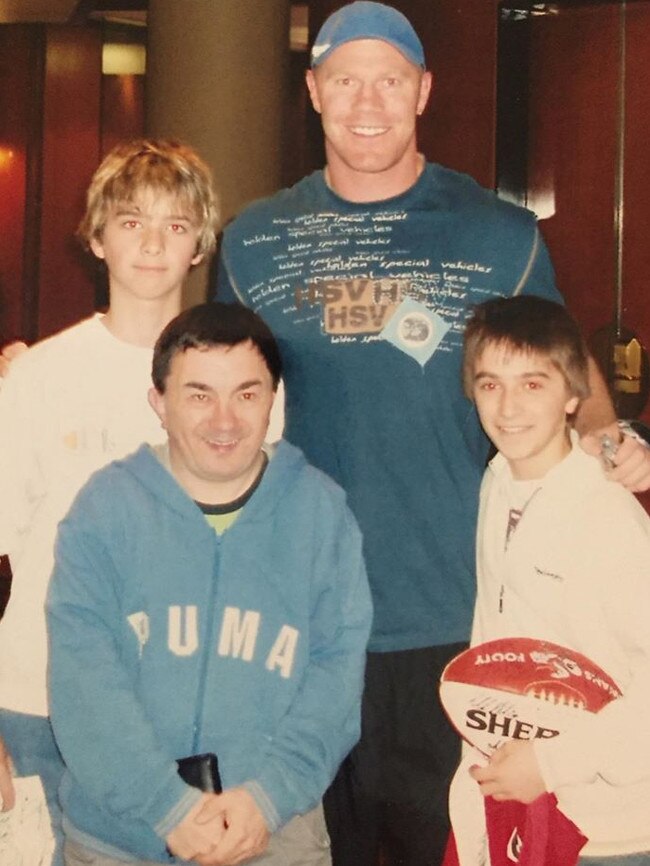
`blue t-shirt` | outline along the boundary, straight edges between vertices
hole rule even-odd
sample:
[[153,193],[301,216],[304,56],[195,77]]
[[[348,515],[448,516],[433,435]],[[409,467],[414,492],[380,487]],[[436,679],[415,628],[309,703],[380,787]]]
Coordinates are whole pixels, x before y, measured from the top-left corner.
[[364,548],[375,609],[370,651],[402,650],[468,640],[475,592],[474,540],[479,486],[489,447],[472,404],[463,396],[460,372],[463,327],[473,305],[491,297],[526,292],[559,300],[548,255],[532,213],[505,203],[466,176],[430,163],[412,188],[396,198],[376,203],[350,203],[329,190],[320,170],[288,189],[248,207],[224,232],[217,291],[220,300],[238,300],[259,312],[277,336],[285,366],[286,408],[285,438],[302,448],[308,459],[345,487],[364,536]]

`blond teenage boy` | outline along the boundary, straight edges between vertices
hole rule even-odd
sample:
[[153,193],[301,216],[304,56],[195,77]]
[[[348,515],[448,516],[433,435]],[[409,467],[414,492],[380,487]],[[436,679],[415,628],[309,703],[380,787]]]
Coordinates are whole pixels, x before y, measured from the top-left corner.
[[[47,659],[44,601],[51,568],[56,528],[77,492],[93,471],[133,450],[143,441],[158,443],[165,438],[158,419],[147,402],[153,345],[163,327],[180,311],[182,284],[190,268],[213,251],[218,214],[209,169],[191,148],[175,141],[139,140],[117,146],[103,161],[89,185],[86,210],[78,233],[92,253],[107,264],[110,307],[36,345],[14,361],[0,391],[0,474],[4,491],[0,504],[0,552],[9,554],[13,573],[12,595],[0,628],[0,736],[0,789],[5,810],[13,805],[14,794],[10,773],[11,763],[17,776],[41,776],[57,843],[60,839],[60,812],[55,796],[63,767],[49,725],[45,680]],[[53,863],[63,863],[58,843]]]
[[[584,712],[573,730],[555,738],[513,741],[498,749],[486,765],[475,752],[467,752],[452,784],[451,815],[461,866],[477,866],[486,862],[484,815],[480,795],[529,804],[546,791],[556,794],[559,808],[587,839],[578,863],[588,866],[648,866],[650,859],[648,808],[650,801],[650,752],[646,731],[650,705],[650,520],[631,493],[606,478],[598,461],[581,450],[569,423],[588,391],[587,354],[578,328],[564,308],[538,297],[490,300],[477,308],[466,329],[463,373],[465,392],[475,403],[484,430],[499,452],[488,466],[482,483],[477,538],[477,591],[472,638],[474,645],[497,638],[524,637],[547,640],[573,649],[593,660],[613,677],[624,695],[594,715]],[[490,849],[492,862],[506,862],[506,853]]]

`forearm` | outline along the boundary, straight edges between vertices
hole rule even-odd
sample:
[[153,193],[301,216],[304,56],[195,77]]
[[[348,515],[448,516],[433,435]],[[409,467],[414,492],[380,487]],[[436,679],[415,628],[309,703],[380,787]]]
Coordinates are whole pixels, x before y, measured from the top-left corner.
[[[320,673],[311,676],[265,751],[255,778],[245,782],[242,786],[251,794],[272,832],[295,815],[308,811],[320,801],[342,760],[359,738],[360,728],[360,701],[363,672],[361,666],[356,674],[348,673],[356,679],[355,685],[343,685],[339,676]],[[320,711],[314,709],[315,699],[320,701]]]
[[50,649],[49,684],[51,720],[62,755],[74,778],[95,802],[108,812],[142,821],[163,839],[189,809],[196,798],[195,792],[179,778],[174,758],[163,747],[134,689],[134,676],[127,668],[126,647],[121,642],[121,614],[117,597],[120,590],[113,584],[111,568],[90,545],[86,548],[82,533],[78,533],[66,522],[62,524],[57,550],[57,563],[51,580],[47,608]]
[[589,432],[611,424],[616,421],[616,414],[604,379],[594,359],[589,357],[589,378],[590,396],[581,403],[576,417],[575,428],[581,436]]
[[[322,602],[328,609],[321,614],[317,609],[312,626],[312,635],[320,635],[310,650],[310,658],[299,689],[279,728],[267,747],[256,778],[246,786],[258,804],[272,830],[296,814],[305,812],[318,803],[343,759],[358,739],[360,731],[360,711],[366,648],[371,620],[371,603],[361,552],[361,540],[357,530],[346,538],[346,527],[341,525],[337,544],[343,553],[340,574],[330,559],[329,568],[323,563],[330,580],[340,580],[344,590],[339,589],[339,601],[335,606]],[[269,811],[277,811],[275,821]]]
[[50,706],[52,725],[64,760],[72,775],[97,806],[114,815],[127,815],[148,825],[160,838],[164,838],[192,807],[199,792],[184,783],[178,775],[175,762],[160,746],[150,724],[127,682],[108,660],[109,655],[99,637],[92,648],[83,642],[74,641],[79,650],[68,650],[55,632],[67,622],[79,632],[79,625],[56,614],[50,617],[51,652],[50,665]]

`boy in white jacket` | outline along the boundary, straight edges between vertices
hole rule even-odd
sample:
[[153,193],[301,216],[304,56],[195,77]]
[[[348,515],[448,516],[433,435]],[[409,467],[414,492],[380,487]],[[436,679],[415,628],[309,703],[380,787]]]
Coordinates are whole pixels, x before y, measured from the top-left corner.
[[586,350],[577,326],[562,306],[536,297],[521,297],[491,300],[477,308],[466,329],[463,375],[466,395],[475,402],[483,428],[499,452],[486,469],[481,494],[477,542],[477,589],[472,644],[508,637],[541,638],[577,650],[601,666],[618,683],[623,696],[596,714],[584,712],[574,730],[552,739],[514,740],[499,749],[488,762],[468,748],[453,782],[450,809],[460,863],[465,866],[489,863],[480,795],[529,804],[545,792],[555,793],[559,808],[588,839],[578,862],[587,866],[650,864],[650,625],[650,520],[633,495],[607,478],[602,466],[578,446],[569,421],[588,392]]

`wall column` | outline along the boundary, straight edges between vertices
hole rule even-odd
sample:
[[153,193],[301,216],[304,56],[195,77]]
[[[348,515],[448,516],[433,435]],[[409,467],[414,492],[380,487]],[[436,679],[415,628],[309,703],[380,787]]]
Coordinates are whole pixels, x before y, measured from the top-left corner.
[[[148,15],[148,45],[146,109],[146,128],[149,135],[178,137],[196,147],[213,169],[224,221],[232,217],[249,201],[272,193],[281,186],[281,175],[286,83],[289,46],[289,0],[190,0],[150,0]],[[185,301],[193,304],[203,299],[207,273],[203,266],[190,279]]]

